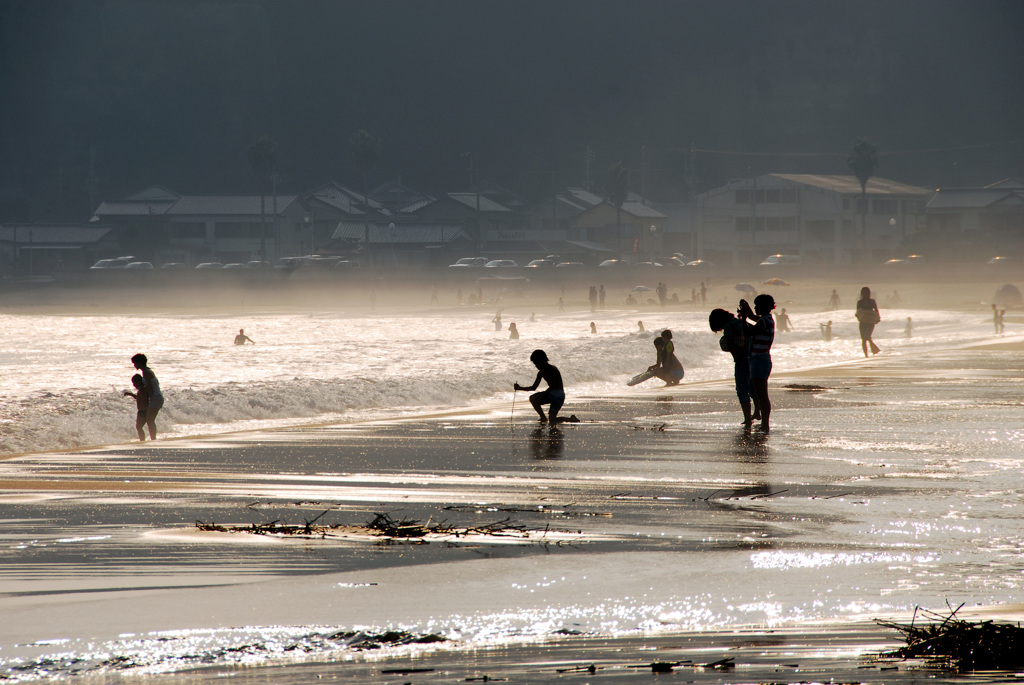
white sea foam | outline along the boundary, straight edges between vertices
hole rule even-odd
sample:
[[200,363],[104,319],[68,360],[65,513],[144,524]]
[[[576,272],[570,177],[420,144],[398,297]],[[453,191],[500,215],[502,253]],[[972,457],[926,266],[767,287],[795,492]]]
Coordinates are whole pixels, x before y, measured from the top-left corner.
[[[0,453],[28,452],[124,442],[134,438],[134,403],[122,395],[134,370],[128,359],[134,352],[145,351],[168,399],[159,421],[164,435],[186,435],[311,421],[338,420],[427,408],[448,408],[511,400],[512,382],[531,383],[536,371],[527,359],[534,348],[543,348],[561,370],[571,397],[623,389],[624,381],[654,361],[652,338],[635,335],[640,317],[649,331],[673,328],[677,353],[686,368],[686,383],[731,378],[731,358],[720,351],[703,312],[624,311],[580,312],[544,316],[530,323],[527,314],[504,311],[504,322],[516,322],[522,338],[513,342],[491,325],[492,312],[478,309],[434,316],[267,315],[246,317],[0,316],[3,335],[0,345]],[[917,351],[991,337],[989,319],[980,315],[971,320],[950,312],[887,310],[875,338],[887,352]],[[796,331],[777,335],[774,356],[776,372],[855,360],[861,355],[855,320],[845,312],[834,312],[833,342],[823,342],[818,325],[828,314],[792,315]],[[234,346],[231,341],[238,328],[244,326],[257,345]],[[905,317],[914,316],[914,338],[903,338]],[[598,334],[590,334],[589,321],[597,322]]]

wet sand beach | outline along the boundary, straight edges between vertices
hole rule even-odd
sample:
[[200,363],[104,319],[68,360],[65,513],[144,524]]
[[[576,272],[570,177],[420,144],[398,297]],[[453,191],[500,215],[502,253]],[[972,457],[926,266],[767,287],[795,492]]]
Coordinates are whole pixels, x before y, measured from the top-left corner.
[[[899,644],[899,634],[873,624],[875,617],[909,619],[916,606],[939,611],[965,602],[964,615],[1018,618],[1022,585],[1021,399],[1024,354],[1015,340],[985,349],[941,349],[927,355],[890,355],[772,377],[773,432],[745,433],[731,383],[712,382],[588,397],[570,395],[563,414],[576,413],[583,423],[541,428],[522,394],[511,404],[372,422],[311,426],[15,457],[0,462],[1,578],[0,673],[12,679],[177,672],[169,681],[208,682],[227,673],[248,682],[304,682],[319,676],[358,682],[452,682],[485,676],[523,682],[552,682],[569,677],[631,679],[654,662],[679,662],[676,671],[699,682],[889,682],[923,677],[912,664],[870,658]],[[419,539],[383,539],[365,526],[378,514],[442,528]],[[324,526],[296,536],[198,529],[195,522],[241,527],[267,524]],[[385,631],[405,631],[366,650]],[[730,657],[724,668],[702,668]]]

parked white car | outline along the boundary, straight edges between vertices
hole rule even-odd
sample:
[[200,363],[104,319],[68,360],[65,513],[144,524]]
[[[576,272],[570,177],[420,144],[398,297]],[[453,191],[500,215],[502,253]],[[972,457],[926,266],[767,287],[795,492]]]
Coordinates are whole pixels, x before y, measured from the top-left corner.
[[799,255],[775,254],[767,257],[759,264],[762,266],[794,265],[801,264],[802,260]]
[[487,268],[517,268],[518,264],[513,260],[492,260],[483,265]]

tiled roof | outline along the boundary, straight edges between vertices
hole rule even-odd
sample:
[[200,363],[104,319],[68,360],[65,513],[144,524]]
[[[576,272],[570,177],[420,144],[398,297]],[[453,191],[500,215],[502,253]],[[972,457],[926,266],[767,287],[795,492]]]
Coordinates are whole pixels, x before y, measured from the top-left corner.
[[[261,196],[255,196],[183,196],[167,211],[168,215],[184,216],[207,215],[240,215],[261,216]],[[282,212],[296,199],[296,195],[277,195],[276,202],[278,213]],[[275,201],[273,196],[269,195],[263,197],[264,214],[272,215]]]
[[[511,212],[508,208],[482,195],[479,195],[479,207],[480,211],[489,212]],[[448,196],[454,200],[463,204],[475,210],[478,205],[478,195],[475,193],[448,193]]]
[[[768,174],[768,176],[817,187],[834,192],[846,195],[861,194],[860,181],[854,176],[834,175],[788,174]],[[889,194],[906,195],[928,195],[931,191],[927,189],[880,178],[870,178],[866,186],[866,193],[872,195],[885,195]]]
[[665,218],[665,215],[649,206],[636,202],[628,201],[623,203],[622,207],[622,211],[630,214],[635,217],[652,218]]
[[[447,244],[460,237],[468,237],[460,224],[428,222],[416,223],[398,223],[393,225],[389,224],[370,222],[369,227],[370,244]],[[339,222],[331,239],[354,239],[361,242],[365,239],[367,223],[354,222]]]
[[1024,191],[1014,191],[996,187],[988,188],[965,188],[941,189],[935,192],[926,204],[926,209],[955,209],[982,208],[997,204],[1009,202],[1017,203],[1024,202]]
[[176,200],[169,201],[120,201],[102,202],[95,212],[95,216],[131,216],[164,215]]

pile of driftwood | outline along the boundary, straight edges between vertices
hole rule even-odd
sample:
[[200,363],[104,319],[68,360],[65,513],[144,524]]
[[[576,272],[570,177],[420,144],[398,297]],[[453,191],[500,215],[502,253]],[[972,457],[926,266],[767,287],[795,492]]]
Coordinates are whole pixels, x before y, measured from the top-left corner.
[[917,610],[910,624],[903,624],[879,620],[877,624],[900,631],[906,639],[907,645],[884,655],[889,657],[926,659],[930,665],[957,671],[1005,670],[1014,669],[1024,665],[1024,629],[1019,624],[1001,623],[990,621],[971,622],[955,618],[963,603],[944,617],[929,611],[921,612],[928,622],[916,625]]
[[481,535],[512,535],[518,537],[528,537],[528,532],[524,526],[511,523],[511,519],[507,518],[503,520],[472,527],[458,527],[450,526],[445,522],[432,523],[428,521],[425,525],[415,519],[395,519],[386,513],[377,513],[371,521],[367,522],[367,528],[381,535],[393,538],[412,538],[423,537],[429,534],[448,535],[456,537],[461,537],[474,534]]
[[196,527],[203,531],[238,533],[248,533],[257,535],[298,536],[325,538],[333,534],[360,532],[393,539],[421,540],[430,534],[457,537],[463,537],[471,535],[506,536],[528,538],[530,533],[525,526],[512,523],[509,518],[499,521],[468,527],[449,526],[446,522],[424,523],[418,520],[394,518],[389,513],[376,513],[373,518],[362,526],[344,526],[340,524],[325,525],[316,523],[328,512],[324,511],[319,515],[300,524],[283,524],[278,520],[258,524],[228,525],[196,521]]

